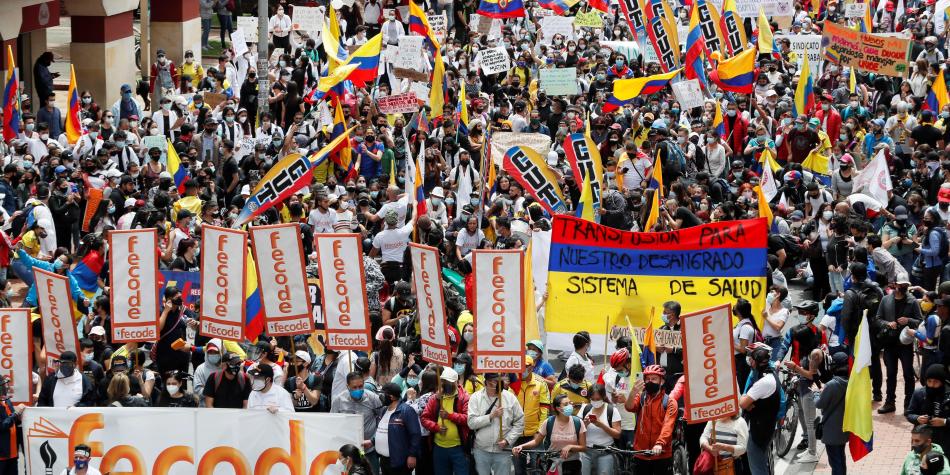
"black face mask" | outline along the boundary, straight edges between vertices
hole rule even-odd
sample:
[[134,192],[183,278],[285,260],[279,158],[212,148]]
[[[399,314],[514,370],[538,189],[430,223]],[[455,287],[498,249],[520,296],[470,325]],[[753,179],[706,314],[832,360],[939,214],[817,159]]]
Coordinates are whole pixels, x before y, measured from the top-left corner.
[[442,389],[443,393],[448,394],[454,394],[456,388],[455,383],[449,382],[444,382],[442,385]]
[[233,375],[237,375],[240,371],[240,365],[228,365],[227,369],[226,371],[231,374]]
[[172,300],[173,305],[180,306],[182,305],[183,301],[182,296],[181,298],[180,296],[173,299]]
[[933,388],[929,387],[925,387],[927,398],[932,400],[937,399],[943,396],[945,392],[944,387]]
[[645,384],[645,388],[648,393],[652,395],[654,395],[659,392],[661,386],[659,383],[653,382],[646,382]]

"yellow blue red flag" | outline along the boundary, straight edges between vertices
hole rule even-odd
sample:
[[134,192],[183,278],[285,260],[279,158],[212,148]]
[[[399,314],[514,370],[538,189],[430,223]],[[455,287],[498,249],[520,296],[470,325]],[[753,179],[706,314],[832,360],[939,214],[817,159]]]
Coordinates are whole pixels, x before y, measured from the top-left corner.
[[670,81],[680,73],[682,69],[677,69],[669,72],[646,77],[628,79],[614,80],[612,93],[608,98],[603,107],[603,112],[609,112],[616,110],[639,96],[653,94],[661,90],[668,85]]

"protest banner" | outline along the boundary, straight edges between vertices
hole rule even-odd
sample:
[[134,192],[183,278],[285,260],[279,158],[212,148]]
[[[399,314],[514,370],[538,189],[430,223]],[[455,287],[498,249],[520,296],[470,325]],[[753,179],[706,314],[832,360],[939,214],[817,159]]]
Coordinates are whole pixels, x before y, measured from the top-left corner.
[[849,65],[868,72],[888,76],[904,76],[908,71],[908,59],[910,43],[910,39],[874,34],[862,33],[840,25],[828,22],[824,27],[822,42],[825,48],[825,58],[837,64]]
[[276,64],[281,56],[285,53],[283,48],[274,48],[274,49],[269,58],[268,62],[271,64]]
[[277,224],[279,225],[256,226],[251,228],[252,247],[255,259],[264,312],[266,334],[276,336],[309,333],[313,331],[313,326],[309,304],[305,271],[305,263],[299,226],[295,224]]
[[690,423],[697,423],[732,416],[739,412],[732,328],[731,303],[725,304],[681,316],[681,328],[686,388],[684,395],[686,420]]
[[525,190],[530,193],[549,214],[564,213],[567,209],[565,198],[560,188],[557,184],[557,177],[549,167],[542,156],[533,150],[524,146],[514,146],[503,155],[503,168],[506,173],[520,183]]
[[603,348],[603,323],[597,330],[576,315],[593,315],[601,321],[607,317],[610,326],[626,326],[627,316],[633,326],[650,327],[651,309],[660,309],[667,300],[677,300],[686,312],[708,307],[710,302],[731,301],[741,297],[752,302],[753,313],[760,322],[766,294],[766,277],[767,225],[764,219],[743,220],[714,223],[671,232],[635,233],[620,231],[567,215],[556,215],[553,220],[553,225],[548,277],[549,298],[547,302],[545,319],[549,345],[553,348],[571,348],[571,335],[585,329],[595,335],[593,349]]
[[855,3],[845,3],[845,17],[850,19],[855,18],[863,18],[866,12],[867,4],[854,2]]
[[592,10],[588,12],[579,11],[574,18],[574,26],[578,27],[603,28],[603,19],[600,12],[597,10]]
[[564,42],[575,39],[573,17],[553,15],[541,18],[541,44],[549,45],[552,44],[554,35],[561,34],[564,38]]
[[325,7],[305,7],[297,5],[293,7],[292,14],[292,30],[302,30],[308,32],[313,32],[322,31],[324,17],[325,17]]
[[159,339],[159,312],[161,308],[161,302],[158,295],[158,237],[156,228],[113,231],[108,234],[111,283],[111,298],[112,342],[147,342]]
[[322,308],[322,290],[320,278],[308,278],[308,292],[310,300],[314,325],[314,331],[307,339],[308,345],[313,353],[318,356],[324,354],[324,343],[326,340],[326,327],[324,315]]
[[274,165],[260,180],[239,215],[236,225],[240,225],[245,223],[266,210],[281,202],[297,190],[310,183],[314,175],[310,173],[311,163],[306,157],[298,153],[294,153],[286,156]]
[[704,97],[698,79],[690,79],[680,81],[672,84],[672,88],[674,96],[681,106],[683,110],[699,107],[703,107],[704,103]]
[[[759,13],[760,4],[763,9],[767,17],[781,17],[794,15],[794,3],[790,0],[736,0],[736,10],[741,17],[746,18],[756,18]],[[723,0],[707,0],[707,4],[715,7],[717,11],[722,11]]]
[[231,38],[233,45],[235,57],[240,57],[245,53],[249,51],[246,40],[244,30],[239,28],[231,31]]
[[366,281],[362,257],[362,237],[357,234],[315,234],[315,247],[318,256],[320,280],[326,286],[323,295],[323,305],[327,336],[326,341],[327,347],[337,350],[354,350],[371,351],[372,339],[367,296],[365,291]]
[[472,307],[474,311],[474,371],[479,372],[522,373],[524,366],[524,355],[525,339],[523,313],[525,295],[524,288],[524,269],[523,250],[472,250],[472,267],[475,301]]
[[88,188],[86,194],[86,205],[84,211],[81,231],[85,232],[89,232],[92,219],[98,211],[99,204],[101,203],[104,198],[104,191],[100,188],[96,188]]
[[790,44],[790,50],[798,55],[797,65],[800,69],[807,53],[810,68],[814,78],[817,78],[820,72],[823,61],[822,52],[822,36],[817,34],[801,35],[791,35],[781,34],[775,36],[776,45],[782,39],[788,40]]
[[504,47],[496,47],[482,50],[479,54],[479,64],[484,74],[489,75],[505,72],[511,69],[511,61],[507,51]]
[[594,216],[597,216],[600,207],[603,171],[603,166],[597,144],[589,137],[579,132],[566,136],[563,145],[566,157],[572,169],[576,182],[583,184],[585,179],[589,179],[592,192]]
[[14,405],[22,403],[28,405],[32,404],[32,388],[33,352],[32,323],[29,308],[2,308],[0,312],[0,353],[0,377],[9,378],[12,391],[9,395]]
[[159,274],[159,279],[158,286],[160,290],[159,295],[163,295],[167,287],[174,286],[182,292],[183,304],[185,308],[193,311],[197,311],[201,294],[200,273],[196,272],[161,270]]
[[419,101],[413,90],[405,93],[379,98],[377,101],[377,107],[380,112],[384,114],[411,113],[416,112],[419,108]]
[[393,74],[400,78],[405,78],[417,81],[427,82],[430,74],[424,70],[423,59],[425,57],[422,53],[424,45],[425,38],[417,35],[410,36],[400,36],[398,49],[395,50],[395,57],[393,61]]
[[225,94],[208,92],[202,93],[202,97],[205,103],[214,110],[217,106],[221,103],[227,100],[228,98]]
[[494,132],[491,138],[491,154],[495,165],[502,166],[504,154],[512,147],[520,145],[529,148],[542,155],[545,156],[550,149],[551,139],[550,135],[534,133]]
[[[656,329],[653,330],[655,344],[658,347],[663,347],[675,349],[682,349],[682,335],[680,331]],[[624,325],[622,326],[616,325],[609,328],[608,340],[612,345],[621,337],[631,337],[630,332],[630,327]],[[641,327],[634,327],[633,332],[639,342],[645,341],[646,331],[648,329]]]
[[575,95],[578,94],[578,87],[576,71],[575,67],[565,68],[541,69],[539,73],[540,75],[540,87],[544,89],[549,96]]
[[339,456],[339,448],[346,444],[361,444],[363,437],[360,415],[298,412],[280,412],[273,414],[263,410],[167,408],[53,408],[27,408],[22,419],[25,451],[22,455],[28,475],[62,474],[72,465],[74,446],[83,442],[92,449],[90,466],[105,474],[210,475],[216,473],[281,473],[304,474],[338,473],[331,468]]
[[[600,41],[599,43],[601,47],[607,48],[622,55],[629,60],[634,60],[641,57],[641,48],[638,42],[634,41]],[[654,60],[655,63],[655,52],[653,52]]]
[[[258,17],[254,16],[238,16],[237,18],[236,27],[242,31],[247,42],[252,43],[258,43]],[[200,49],[195,49],[195,51],[200,51]]]
[[163,135],[159,135],[157,136],[148,136],[142,137],[142,147],[146,150],[153,148],[158,148],[161,152],[160,163],[167,166],[167,155],[168,139]]
[[246,312],[244,293],[246,281],[247,241],[247,232],[207,225],[202,226],[201,247],[201,286],[204,290],[201,296],[199,334],[207,337],[238,341],[244,341],[244,327]]
[[42,320],[43,338],[47,359],[45,366],[49,366],[66,351],[72,351],[78,356],[80,352],[76,327],[73,315],[73,298],[68,277],[33,267],[38,304]]
[[421,332],[421,355],[423,360],[445,366],[450,366],[452,358],[451,349],[446,328],[447,322],[443,293],[439,255],[439,251],[435,248],[414,243],[410,243],[410,249],[413,273],[413,283],[415,287],[417,314]]
[[447,32],[447,16],[444,12],[438,15],[432,15],[428,17],[430,27],[439,44],[444,44]]
[[619,4],[625,20],[634,38],[638,42],[641,52],[645,49],[644,45],[647,38],[645,16],[643,10],[643,0],[618,0]]

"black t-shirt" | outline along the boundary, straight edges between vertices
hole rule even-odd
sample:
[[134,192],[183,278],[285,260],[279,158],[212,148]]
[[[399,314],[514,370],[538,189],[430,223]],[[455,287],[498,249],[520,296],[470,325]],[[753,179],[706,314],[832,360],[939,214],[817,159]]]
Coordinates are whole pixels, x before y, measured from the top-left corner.
[[912,130],[911,135],[912,139],[919,144],[926,144],[932,147],[936,147],[938,141],[942,139],[942,133],[935,127],[931,124],[926,124],[922,125],[919,125]]
[[[251,389],[251,382],[245,373],[241,372],[233,379],[228,379],[226,375],[218,375],[216,372],[209,377],[203,392],[204,396],[214,398],[214,408],[234,408],[238,409],[243,408],[243,403],[248,399]],[[238,378],[243,378],[243,387],[241,382]]]
[[321,390],[318,402],[315,404],[311,404],[304,394],[296,392],[298,376],[288,377],[283,388],[292,396],[295,410],[298,412],[328,412],[330,406],[327,402],[327,398],[322,392],[322,387],[318,383],[317,379],[313,374],[309,374],[304,384],[309,390]]
[[171,270],[183,271],[188,272],[199,272],[200,270],[199,264],[197,259],[191,262],[190,262],[183,256],[177,256],[173,261],[171,265]]
[[691,228],[692,227],[701,225],[702,221],[694,214],[690,210],[682,206],[677,208],[673,215],[673,220],[682,220],[682,224],[681,229]]
[[[233,156],[225,161],[222,167],[222,182],[221,184],[223,189],[226,190],[228,186],[231,182],[233,180],[234,174],[239,174],[239,167],[237,162]],[[234,191],[238,191],[237,187]]]
[[175,407],[194,408],[198,407],[198,402],[196,396],[190,393],[185,393],[179,398],[175,398],[169,397],[163,400],[159,403],[159,407]]

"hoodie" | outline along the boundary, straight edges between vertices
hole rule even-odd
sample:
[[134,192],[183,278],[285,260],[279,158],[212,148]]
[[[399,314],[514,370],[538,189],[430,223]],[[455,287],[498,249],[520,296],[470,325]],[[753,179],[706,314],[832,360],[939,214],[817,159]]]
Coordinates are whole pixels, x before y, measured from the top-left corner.
[[[921,457],[915,452],[911,451],[905,458],[900,475],[918,475],[921,473],[920,469]],[[940,471],[938,475],[950,475],[950,464],[948,462],[940,445],[934,443],[928,455],[935,454],[944,457],[944,468]]]

